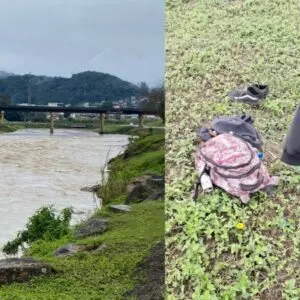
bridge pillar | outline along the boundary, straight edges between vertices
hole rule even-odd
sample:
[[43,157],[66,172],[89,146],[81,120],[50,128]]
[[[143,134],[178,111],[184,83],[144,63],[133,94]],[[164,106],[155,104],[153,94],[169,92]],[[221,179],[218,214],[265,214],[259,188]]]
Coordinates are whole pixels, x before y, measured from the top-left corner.
[[4,122],[4,111],[1,111],[0,114],[0,124],[3,124]]
[[100,135],[104,134],[104,114],[102,113],[101,112],[99,116],[100,120],[100,129],[99,134],[102,134]]
[[53,134],[54,132],[54,123],[53,112],[51,112],[50,115],[50,134]]
[[143,127],[143,123],[144,119],[142,114],[139,114],[139,127]]

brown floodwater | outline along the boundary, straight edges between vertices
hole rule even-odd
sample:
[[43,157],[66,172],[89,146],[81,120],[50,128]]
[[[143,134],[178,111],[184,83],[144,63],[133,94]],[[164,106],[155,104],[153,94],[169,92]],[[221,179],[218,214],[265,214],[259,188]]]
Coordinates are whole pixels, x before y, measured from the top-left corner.
[[[106,160],[116,156],[124,150],[128,142],[128,137],[121,135],[105,135],[101,136],[97,133],[83,130],[56,129],[53,136],[49,135],[49,130],[43,129],[27,129],[5,134],[0,134],[0,242],[0,247],[9,240],[15,237],[16,233],[23,229],[29,217],[38,209],[43,206],[53,204],[57,212],[66,207],[72,207],[75,213],[72,220],[73,224],[84,218],[100,205],[99,200],[92,193],[80,191],[82,187],[91,186],[99,183],[101,176],[101,169],[105,164]],[[1,252],[0,257],[4,257]]]

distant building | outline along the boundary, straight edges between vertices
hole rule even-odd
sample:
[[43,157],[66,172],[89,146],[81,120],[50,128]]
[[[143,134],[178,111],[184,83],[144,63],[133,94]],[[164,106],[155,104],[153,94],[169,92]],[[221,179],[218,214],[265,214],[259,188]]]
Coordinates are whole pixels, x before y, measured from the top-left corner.
[[146,115],[145,118],[147,119],[156,120],[154,119],[159,119],[157,116],[153,115]]
[[34,104],[24,103],[21,103],[17,105],[21,106],[36,106]]
[[48,106],[55,107],[64,107],[65,106],[64,103],[59,103],[52,102],[48,103]]
[[97,107],[101,107],[103,105],[104,101],[100,101],[102,102],[95,102],[94,106],[95,105]]
[[[62,112],[56,112],[54,113],[53,114],[53,118],[56,120],[64,118],[64,113]],[[48,106],[53,107],[63,107],[65,106],[64,103],[61,103],[52,102],[48,103]],[[50,118],[50,114],[46,117],[49,118]]]

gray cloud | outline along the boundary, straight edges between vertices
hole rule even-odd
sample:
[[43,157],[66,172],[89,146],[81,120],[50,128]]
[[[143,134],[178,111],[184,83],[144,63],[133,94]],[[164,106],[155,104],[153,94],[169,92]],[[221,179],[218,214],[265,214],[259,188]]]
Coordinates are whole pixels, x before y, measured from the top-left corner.
[[162,80],[164,75],[164,1],[160,0],[51,0],[47,1],[33,0],[2,0],[0,4],[1,15],[0,22],[0,70],[23,74],[29,72],[34,74],[56,76],[71,76],[71,74],[87,70],[93,70],[112,74],[133,82],[145,81],[152,84]]

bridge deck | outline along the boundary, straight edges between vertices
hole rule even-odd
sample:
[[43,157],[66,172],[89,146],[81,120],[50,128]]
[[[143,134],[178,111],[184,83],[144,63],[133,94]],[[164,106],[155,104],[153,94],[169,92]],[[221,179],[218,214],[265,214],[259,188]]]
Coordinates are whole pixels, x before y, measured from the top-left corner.
[[25,106],[15,105],[12,105],[8,106],[0,106],[0,111],[7,111],[40,112],[57,112],[80,113],[118,113],[128,115],[136,114],[141,115],[156,115],[159,113],[155,110],[151,110],[129,109],[106,109],[94,107],[63,107],[41,106]]

